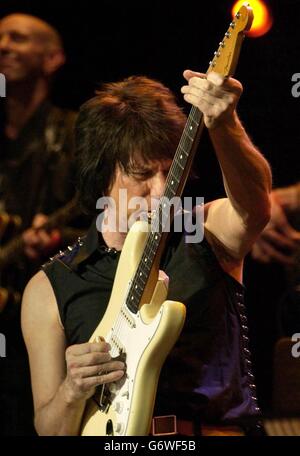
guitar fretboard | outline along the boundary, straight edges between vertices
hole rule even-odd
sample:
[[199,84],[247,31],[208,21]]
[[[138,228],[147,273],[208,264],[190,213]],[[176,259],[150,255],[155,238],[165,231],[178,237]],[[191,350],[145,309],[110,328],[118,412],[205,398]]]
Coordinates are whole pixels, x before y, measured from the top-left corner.
[[138,311],[140,302],[145,288],[156,256],[161,243],[163,234],[170,225],[172,216],[169,202],[176,196],[180,196],[190,169],[198,141],[195,141],[199,135],[200,126],[202,123],[203,114],[197,107],[192,107],[183,132],[167,177],[164,194],[160,200],[157,208],[151,222],[151,231],[148,236],[145,248],[128,294],[126,303],[129,309],[134,313]]

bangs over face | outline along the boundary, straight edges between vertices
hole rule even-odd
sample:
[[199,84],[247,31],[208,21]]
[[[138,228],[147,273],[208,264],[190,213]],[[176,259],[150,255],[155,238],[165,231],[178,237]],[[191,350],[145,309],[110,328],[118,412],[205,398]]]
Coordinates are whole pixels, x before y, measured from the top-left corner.
[[76,151],[78,171],[78,186],[83,208],[90,212],[95,210],[96,201],[101,196],[106,194],[112,183],[117,165],[128,175],[137,163],[159,160],[172,159],[181,136],[185,124],[186,118],[182,111],[177,105],[171,92],[159,82],[143,77],[131,77],[119,83],[106,84],[101,90],[97,92],[95,97],[83,105],[80,111],[76,127]]

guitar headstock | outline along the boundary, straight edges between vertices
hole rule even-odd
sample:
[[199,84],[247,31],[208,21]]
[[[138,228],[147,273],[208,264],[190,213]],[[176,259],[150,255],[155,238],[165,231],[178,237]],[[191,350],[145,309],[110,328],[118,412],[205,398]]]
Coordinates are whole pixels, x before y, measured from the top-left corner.
[[249,4],[245,3],[241,7],[235,16],[223,38],[223,39],[219,44],[218,50],[214,52],[214,57],[210,63],[207,73],[214,71],[226,77],[227,76],[233,75],[237,64],[242,42],[245,36],[245,32],[250,30],[254,16],[253,11]]

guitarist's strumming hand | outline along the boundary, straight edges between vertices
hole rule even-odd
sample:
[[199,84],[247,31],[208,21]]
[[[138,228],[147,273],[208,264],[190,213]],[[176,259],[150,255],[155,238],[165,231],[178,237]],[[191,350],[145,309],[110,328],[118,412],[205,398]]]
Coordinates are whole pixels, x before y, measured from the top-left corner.
[[61,235],[59,230],[54,229],[49,232],[40,228],[48,222],[48,217],[43,214],[37,214],[34,218],[32,223],[32,227],[27,230],[23,233],[23,240],[25,244],[24,252],[30,259],[35,260],[39,259],[41,255],[46,255],[52,251],[56,250],[61,242]]
[[211,72],[207,74],[186,70],[183,75],[189,84],[182,87],[181,91],[184,95],[184,99],[202,111],[204,115],[204,122],[207,128],[211,129],[216,127],[220,122],[230,122],[234,117],[234,112],[238,101],[242,93],[243,88],[240,82],[232,78],[225,79],[217,73]]
[[111,346],[102,339],[102,341],[93,343],[86,343],[73,345],[68,347],[65,354],[66,358],[67,374],[62,386],[63,386],[67,402],[71,404],[77,401],[86,400],[93,395],[97,386],[104,384],[118,381],[124,376],[125,364],[120,361],[113,361],[109,352]]

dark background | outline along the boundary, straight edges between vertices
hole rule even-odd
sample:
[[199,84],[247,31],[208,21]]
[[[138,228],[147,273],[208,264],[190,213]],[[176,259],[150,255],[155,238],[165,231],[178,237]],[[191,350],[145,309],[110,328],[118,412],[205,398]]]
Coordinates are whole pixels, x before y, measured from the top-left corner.
[[[81,103],[93,95],[95,88],[103,82],[118,80],[133,74],[140,74],[161,80],[175,92],[179,101],[183,105],[180,89],[184,82],[182,75],[183,70],[188,68],[205,72],[211,59],[231,20],[232,0],[186,1],[112,1],[104,0],[79,2],[53,1],[45,4],[40,1],[10,1],[1,0],[1,16],[17,11],[37,15],[56,27],[63,37],[68,60],[54,84],[53,99],[58,105],[77,109]],[[300,98],[292,98],[292,74],[300,72],[300,0],[269,0],[267,3],[271,9],[274,20],[272,29],[263,37],[245,40],[235,76],[244,84],[244,93],[239,104],[239,114],[255,144],[259,147],[272,166],[275,186],[287,185],[300,180],[300,162],[298,158],[300,142]],[[282,272],[276,267],[259,266],[247,259],[245,279],[248,290],[248,302],[253,350],[260,403],[266,411],[270,405],[272,382],[272,352],[276,334],[276,314],[275,301],[281,291]],[[205,136],[196,159],[200,181],[200,193],[207,200],[224,193],[218,167],[213,153]]]
[[[108,0],[77,2],[55,0],[47,3],[32,0],[14,1],[1,0],[1,16],[16,11],[38,15],[56,27],[64,39],[68,60],[56,81],[53,98],[59,105],[76,108],[94,93],[95,88],[103,82],[121,79],[132,74],[143,74],[160,80],[174,90],[183,105],[180,88],[183,83],[182,71],[187,68],[206,72],[210,60],[230,22],[233,0],[187,1],[183,2],[163,1],[112,1]],[[268,4],[273,14],[274,23],[270,32],[263,37],[245,40],[236,74],[243,84],[245,91],[239,105],[239,113],[255,143],[259,146],[272,165],[276,186],[297,181],[299,174],[298,148],[300,131],[298,119],[300,100],[291,97],[292,74],[300,71],[300,30],[300,0],[268,0]],[[221,191],[218,175],[215,179],[215,164],[209,153],[207,160],[203,152],[198,155],[199,171],[205,185],[206,195]]]

